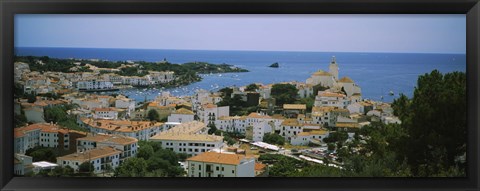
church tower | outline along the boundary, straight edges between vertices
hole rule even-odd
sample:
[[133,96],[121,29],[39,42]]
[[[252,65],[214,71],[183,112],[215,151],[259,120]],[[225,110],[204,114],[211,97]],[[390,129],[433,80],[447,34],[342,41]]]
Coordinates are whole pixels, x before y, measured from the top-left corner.
[[336,80],[340,79],[338,78],[339,76],[339,68],[337,62],[336,64],[336,59],[334,55],[332,58],[332,60],[329,66],[329,73],[333,75],[334,79]]

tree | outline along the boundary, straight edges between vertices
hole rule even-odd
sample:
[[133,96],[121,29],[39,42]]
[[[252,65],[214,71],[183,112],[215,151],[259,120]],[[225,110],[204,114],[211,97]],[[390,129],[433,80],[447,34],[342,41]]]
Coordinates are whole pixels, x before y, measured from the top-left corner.
[[53,148],[40,147],[36,147],[27,150],[26,153],[27,156],[31,156],[33,158],[33,162],[46,161],[56,163],[56,160],[57,154],[54,150]]
[[36,95],[33,93],[28,93],[30,94],[26,94],[27,101],[28,103],[32,103],[36,102]]
[[118,177],[144,177],[147,171],[147,163],[143,158],[139,158],[133,157],[135,158],[129,158],[125,160],[122,164],[115,169],[115,176]]
[[245,89],[245,91],[255,91],[260,87],[256,84],[252,83],[253,84],[249,84]]
[[57,123],[66,120],[67,114],[65,110],[59,106],[52,106],[54,107],[49,107],[45,109],[44,113],[45,121],[50,122]]
[[264,142],[272,144],[280,145],[284,145],[285,141],[284,137],[281,136],[275,133],[266,133],[263,138],[263,142]]
[[283,106],[283,104],[294,103],[296,99],[298,91],[298,90],[294,85],[290,84],[274,84],[272,87],[271,92],[271,96],[276,99],[276,104],[280,106]]
[[147,116],[150,121],[160,121],[160,117],[157,111],[153,109],[151,109],[150,111],[149,109]]
[[81,163],[79,167],[79,173],[92,174],[93,174],[94,170],[94,166],[92,162],[88,161],[84,161],[86,162]]
[[466,74],[462,72],[454,72],[443,75],[437,69],[428,74],[422,75],[418,79],[412,100],[408,100],[403,96],[394,102],[394,107],[395,111],[399,116],[402,122],[401,126],[407,130],[408,134],[404,142],[409,149],[406,149],[404,155],[406,157],[414,175],[421,176],[428,176],[438,174],[453,167],[458,166],[465,172],[465,164],[460,164],[455,161],[456,157],[466,154],[466,118],[467,114],[466,101]]
[[137,155],[138,158],[142,158],[146,160],[148,160],[152,155],[153,157],[154,151],[154,150],[152,146],[148,144],[146,144],[139,146],[139,147]]
[[213,134],[218,130],[215,125],[216,124],[210,124],[210,126],[208,127],[210,127],[208,131],[208,134]]

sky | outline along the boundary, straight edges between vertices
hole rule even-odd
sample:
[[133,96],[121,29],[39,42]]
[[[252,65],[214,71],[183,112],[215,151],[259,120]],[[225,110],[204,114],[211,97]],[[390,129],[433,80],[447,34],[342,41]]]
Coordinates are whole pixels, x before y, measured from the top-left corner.
[[17,14],[15,18],[15,47],[57,47],[155,49],[219,50],[297,51],[332,52],[401,52],[424,53],[466,53],[466,18],[464,14],[446,15],[101,15]]

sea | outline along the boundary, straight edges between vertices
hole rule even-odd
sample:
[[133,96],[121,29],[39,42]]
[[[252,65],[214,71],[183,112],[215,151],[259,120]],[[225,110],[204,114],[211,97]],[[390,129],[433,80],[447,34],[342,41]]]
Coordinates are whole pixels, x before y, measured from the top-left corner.
[[[305,52],[283,51],[233,51],[201,50],[173,50],[151,49],[110,49],[88,48],[66,48],[16,47],[15,54],[19,56],[48,56],[54,58],[96,59],[114,61],[140,61],[157,62],[165,59],[172,63],[182,63],[199,61],[217,64],[228,64],[249,70],[249,72],[241,73],[206,74],[202,76],[203,80],[186,86],[171,88],[139,88],[123,89],[116,93],[121,93],[137,101],[152,100],[163,91],[167,91],[176,96],[189,96],[194,94],[196,90],[201,89],[216,91],[224,87],[242,86],[254,83],[261,83],[266,84],[293,81],[304,82],[315,72],[319,70],[328,71],[329,63],[334,55],[339,67],[339,77],[349,76],[361,89],[363,98],[386,102],[391,102],[401,94],[412,97],[419,76],[436,69],[443,73],[458,71],[466,72],[466,54],[416,53],[386,53],[364,52]],[[273,68],[267,67],[275,62],[279,62],[280,68]]]

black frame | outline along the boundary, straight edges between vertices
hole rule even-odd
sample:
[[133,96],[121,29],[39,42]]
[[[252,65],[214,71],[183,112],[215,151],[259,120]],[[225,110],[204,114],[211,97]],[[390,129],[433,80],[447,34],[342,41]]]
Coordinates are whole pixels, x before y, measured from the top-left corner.
[[[480,151],[478,146],[479,132],[479,79],[480,11],[480,5],[479,0],[320,0],[179,0],[45,0],[1,0],[0,5],[1,16],[0,27],[1,42],[0,55],[1,61],[0,116],[0,189],[5,190],[114,190],[118,189],[137,190],[224,190],[279,190],[349,190],[353,189],[366,190],[479,190],[479,167]],[[14,39],[13,16],[17,13],[98,14],[114,14],[121,13],[132,14],[169,13],[228,14],[236,13],[247,14],[294,14],[298,13],[305,14],[406,14],[466,14],[467,26],[467,66],[468,132],[467,159],[468,165],[467,178],[254,178],[226,178],[222,179],[192,178],[181,179],[175,178],[29,178],[13,177],[13,102],[13,65]]]

